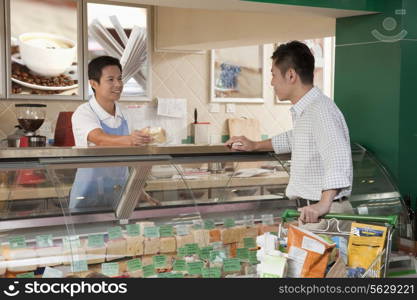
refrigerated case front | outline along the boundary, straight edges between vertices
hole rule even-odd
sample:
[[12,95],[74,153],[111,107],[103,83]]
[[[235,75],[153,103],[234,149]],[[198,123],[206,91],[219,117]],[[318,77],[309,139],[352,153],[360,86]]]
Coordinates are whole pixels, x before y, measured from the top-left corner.
[[[223,146],[194,146],[117,148],[112,147],[80,149],[60,148],[28,149],[1,149],[0,224],[3,262],[14,261],[19,265],[5,268],[5,277],[34,272],[34,276],[41,276],[42,268],[48,265],[60,270],[63,276],[85,276],[93,271],[103,272],[107,275],[140,277],[167,276],[183,276],[200,277],[211,267],[217,267],[226,259],[227,264],[235,265],[234,271],[226,272],[221,267],[221,276],[256,276],[256,257],[248,245],[253,243],[257,235],[267,231],[277,231],[280,214],[287,208],[295,208],[295,203],[284,196],[291,166],[290,155],[279,155],[269,152],[233,152]],[[356,213],[374,215],[400,215],[401,235],[407,236],[408,218],[400,195],[386,171],[364,148],[353,144],[354,181],[351,202]],[[188,269],[176,272],[174,267],[175,261],[184,261],[197,269],[196,274]],[[117,275],[104,271],[112,261],[118,263]],[[225,257],[211,260],[208,256],[212,253],[224,253]],[[138,259],[142,267],[134,271],[128,267]],[[236,258],[240,259],[241,270],[236,271]],[[187,255],[185,248],[192,252]],[[200,251],[206,253],[202,258]]]

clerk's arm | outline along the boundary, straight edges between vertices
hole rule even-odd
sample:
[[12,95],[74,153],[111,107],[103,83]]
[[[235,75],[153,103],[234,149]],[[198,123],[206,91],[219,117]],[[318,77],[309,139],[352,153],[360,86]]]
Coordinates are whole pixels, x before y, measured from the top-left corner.
[[148,134],[144,134],[139,131],[135,130],[129,135],[113,135],[105,133],[101,128],[95,128],[88,133],[87,140],[92,143],[98,146],[137,146],[145,144],[151,142],[151,138]]

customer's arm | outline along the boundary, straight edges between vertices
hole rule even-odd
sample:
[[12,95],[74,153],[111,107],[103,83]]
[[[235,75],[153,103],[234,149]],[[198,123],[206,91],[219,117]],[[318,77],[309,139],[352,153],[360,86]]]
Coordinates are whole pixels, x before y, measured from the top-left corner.
[[235,150],[242,151],[262,151],[260,150],[268,151],[272,150],[278,153],[287,153],[291,152],[292,131],[288,131],[276,136],[275,135],[272,139],[268,139],[263,141],[252,141],[244,136],[235,136],[229,139],[225,144],[229,147]]

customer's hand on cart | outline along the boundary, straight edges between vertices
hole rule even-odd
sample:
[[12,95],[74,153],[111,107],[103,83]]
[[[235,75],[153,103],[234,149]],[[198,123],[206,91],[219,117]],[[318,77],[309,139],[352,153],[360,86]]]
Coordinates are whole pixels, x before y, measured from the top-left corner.
[[330,212],[331,203],[320,201],[318,203],[306,206],[298,209],[300,213],[299,221],[303,224],[308,223],[318,223],[319,221],[319,217],[320,217]]

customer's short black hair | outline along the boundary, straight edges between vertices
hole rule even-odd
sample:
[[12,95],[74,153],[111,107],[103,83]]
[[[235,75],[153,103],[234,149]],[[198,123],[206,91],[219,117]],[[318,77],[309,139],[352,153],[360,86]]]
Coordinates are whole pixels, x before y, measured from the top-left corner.
[[[119,60],[116,58],[109,56],[99,56],[90,61],[88,65],[88,78],[89,80],[93,80],[99,83],[100,83],[100,79],[102,75],[102,71],[105,67],[114,65],[118,67],[122,73],[122,67]],[[95,93],[94,89],[93,90]]]
[[282,75],[285,75],[289,68],[293,68],[300,78],[303,84],[313,84],[314,76],[314,70],[315,60],[313,55],[307,45],[301,42],[297,41],[293,41],[288,43],[280,45],[274,52],[272,56],[273,62],[280,70]]

